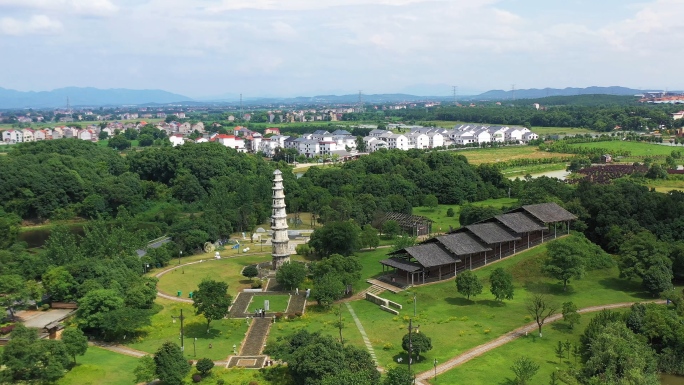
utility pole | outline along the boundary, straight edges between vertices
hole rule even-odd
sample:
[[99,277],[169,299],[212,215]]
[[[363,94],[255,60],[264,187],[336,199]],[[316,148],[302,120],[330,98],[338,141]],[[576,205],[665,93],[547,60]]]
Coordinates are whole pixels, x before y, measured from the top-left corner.
[[417,301],[416,294],[414,291],[413,296],[414,312],[414,318],[416,315],[416,303]]
[[242,94],[240,94],[240,119],[243,119],[244,115],[243,110],[243,103]]
[[183,322],[184,318],[183,313],[183,309],[180,309],[180,316],[171,316],[173,320],[178,319],[180,319],[180,331],[181,347],[181,351],[184,352],[184,331]]
[[412,357],[412,333],[413,329],[417,329],[421,326],[412,327],[412,319],[410,319],[409,322],[408,330],[409,336],[408,363],[408,368],[409,372],[413,377],[413,382],[415,385],[415,377],[411,371]]

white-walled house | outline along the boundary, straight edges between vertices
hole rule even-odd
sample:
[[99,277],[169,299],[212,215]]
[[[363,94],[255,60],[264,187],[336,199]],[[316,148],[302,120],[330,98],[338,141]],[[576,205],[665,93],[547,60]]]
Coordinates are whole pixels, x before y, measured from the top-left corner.
[[424,149],[430,147],[430,141],[429,136],[425,134],[420,132],[412,132],[405,135],[408,141],[408,149]]
[[319,142],[319,153],[322,155],[330,155],[335,151],[339,150],[337,143],[337,142],[330,140],[332,141],[323,141]]
[[185,138],[180,134],[174,134],[170,136],[169,135],[169,140],[171,143],[173,147],[184,144],[185,142]]
[[508,127],[508,128],[505,133],[505,137],[506,141],[511,142],[517,142],[522,141],[522,137],[523,133],[519,128],[515,127]]
[[35,141],[34,132],[34,130],[30,129],[23,129],[21,131],[23,135],[23,142],[31,142]]
[[495,142],[503,142],[507,139],[505,134],[507,129],[507,127],[494,126],[494,127],[489,127],[488,132],[490,135],[490,141]]
[[529,141],[539,139],[539,136],[533,132],[529,131],[522,134],[522,140],[524,143],[528,143]]
[[386,133],[379,138],[386,142],[389,149],[393,149],[408,150],[409,148],[408,142],[408,138],[402,134]]
[[3,142],[12,144],[15,143],[19,143],[23,142],[23,135],[22,131],[18,130],[10,129],[11,130],[7,130],[3,131],[2,138],[3,138]]
[[368,136],[363,138],[366,148],[366,152],[371,153],[383,148],[387,150],[388,146],[387,142],[377,137]]
[[429,143],[429,147],[432,148],[440,147],[444,146],[444,137],[442,133],[438,132],[430,132],[426,134],[428,137]]

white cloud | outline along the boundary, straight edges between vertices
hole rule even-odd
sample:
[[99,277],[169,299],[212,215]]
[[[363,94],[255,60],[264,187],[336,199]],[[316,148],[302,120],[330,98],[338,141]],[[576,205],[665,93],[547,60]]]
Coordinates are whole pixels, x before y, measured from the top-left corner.
[[23,9],[44,12],[58,12],[62,14],[75,14],[83,16],[87,16],[102,17],[112,15],[118,11],[118,7],[109,0],[0,0],[0,9],[4,8],[21,10]]
[[19,36],[41,34],[53,34],[61,32],[64,26],[59,21],[50,19],[48,16],[42,15],[35,15],[26,20],[20,20],[13,18],[7,17],[0,19],[0,33],[7,35]]

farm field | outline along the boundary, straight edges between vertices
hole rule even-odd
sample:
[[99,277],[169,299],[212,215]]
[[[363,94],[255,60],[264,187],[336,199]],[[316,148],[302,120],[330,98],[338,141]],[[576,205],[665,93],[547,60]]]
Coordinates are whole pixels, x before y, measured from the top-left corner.
[[671,146],[641,142],[623,141],[609,141],[607,142],[581,143],[577,144],[571,144],[572,147],[593,148],[600,148],[618,151],[628,151],[632,154],[624,159],[618,159],[621,161],[626,161],[635,157],[662,156],[662,157],[670,155],[674,149],[684,151],[684,148],[680,146]]
[[495,148],[477,149],[464,149],[451,152],[456,155],[462,155],[466,157],[469,163],[477,165],[484,163],[496,163],[519,159],[541,159],[558,158],[572,156],[572,154],[554,153],[541,151],[535,146],[519,145],[521,146],[511,146]]

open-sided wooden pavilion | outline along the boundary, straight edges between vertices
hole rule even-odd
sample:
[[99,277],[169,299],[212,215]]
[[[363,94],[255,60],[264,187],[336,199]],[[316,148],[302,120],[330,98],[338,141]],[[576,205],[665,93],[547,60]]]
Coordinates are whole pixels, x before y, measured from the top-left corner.
[[476,268],[511,255],[557,237],[559,223],[569,233],[571,221],[577,220],[576,216],[555,203],[542,203],[544,204],[527,205],[484,221],[454,230],[447,234],[429,239],[420,244],[390,253],[390,257],[379,262],[387,273],[380,279],[402,286],[420,284],[454,277],[459,271]]

